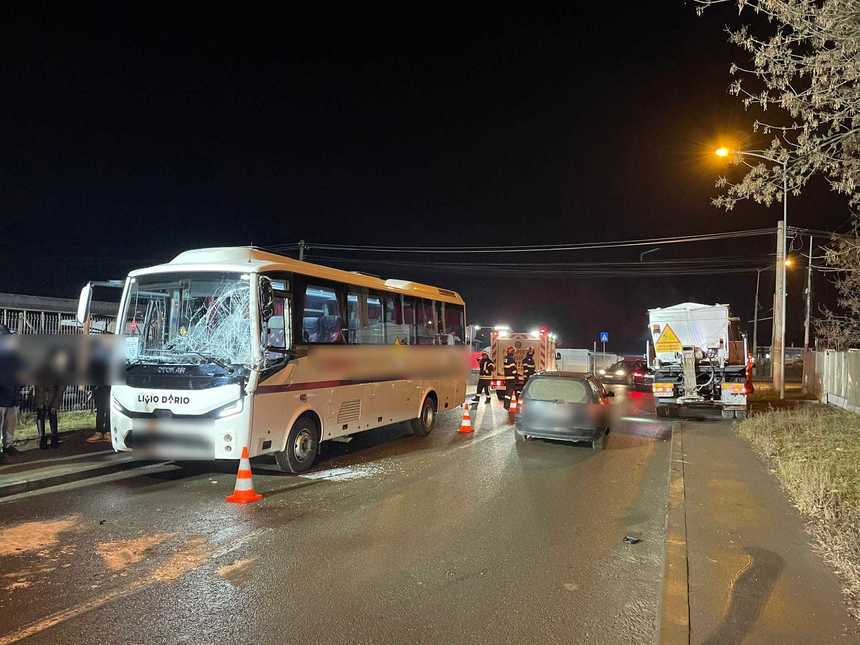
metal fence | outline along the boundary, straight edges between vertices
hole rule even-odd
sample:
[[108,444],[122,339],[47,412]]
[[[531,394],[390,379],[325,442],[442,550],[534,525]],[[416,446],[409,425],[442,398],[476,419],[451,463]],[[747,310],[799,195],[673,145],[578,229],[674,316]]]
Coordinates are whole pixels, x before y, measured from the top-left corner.
[[[71,310],[65,311],[17,308],[0,306],[0,321],[16,334],[27,335],[66,335],[81,334],[81,329],[71,308],[75,301],[68,301]],[[92,410],[94,405],[89,387],[69,386],[64,391],[60,411]],[[23,387],[19,399],[19,410],[25,412],[33,410],[34,387],[30,386]],[[111,328],[115,320],[115,316],[103,315],[93,315],[93,326],[106,330]],[[64,301],[57,299],[49,299],[52,304]],[[39,301],[35,298],[27,298],[34,301]]]
[[803,386],[806,393],[815,396],[822,402],[860,413],[860,350],[851,350],[843,352],[826,350],[805,352]]
[[[800,347],[785,347],[785,378],[787,382],[801,382],[803,373],[803,360],[804,348]],[[763,347],[758,347],[757,355],[755,359],[753,371],[753,376],[757,378],[772,378],[772,366],[771,349],[768,345]]]

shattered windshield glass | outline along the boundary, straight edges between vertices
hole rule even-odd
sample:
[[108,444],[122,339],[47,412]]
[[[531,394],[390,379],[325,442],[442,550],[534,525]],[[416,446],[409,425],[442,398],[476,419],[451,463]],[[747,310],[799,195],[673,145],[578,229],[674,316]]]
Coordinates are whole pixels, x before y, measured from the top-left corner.
[[250,277],[246,274],[215,272],[181,272],[138,276],[131,279],[121,334],[124,338],[125,355],[128,362],[155,363],[212,363],[222,365],[251,364],[250,291]]

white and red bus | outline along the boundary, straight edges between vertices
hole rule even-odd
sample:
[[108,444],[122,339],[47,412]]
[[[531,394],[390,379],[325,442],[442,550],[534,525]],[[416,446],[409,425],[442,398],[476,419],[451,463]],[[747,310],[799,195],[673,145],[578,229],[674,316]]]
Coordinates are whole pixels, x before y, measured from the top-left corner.
[[[237,459],[245,446],[252,455],[272,454],[283,471],[304,472],[316,461],[320,442],[399,422],[408,422],[418,436],[431,432],[437,412],[461,406],[465,398],[465,305],[455,291],[401,280],[388,280],[308,263],[244,246],[186,251],[166,264],[132,271],[126,280],[116,330],[124,359],[124,382],[112,387],[111,434],[115,451],[139,451],[176,459]],[[78,315],[85,318],[91,292],[85,286]]]

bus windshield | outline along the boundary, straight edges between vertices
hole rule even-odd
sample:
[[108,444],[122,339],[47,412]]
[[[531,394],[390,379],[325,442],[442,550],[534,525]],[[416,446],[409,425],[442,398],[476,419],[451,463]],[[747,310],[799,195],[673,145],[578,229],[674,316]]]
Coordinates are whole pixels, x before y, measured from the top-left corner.
[[224,366],[252,363],[250,313],[250,277],[246,274],[219,272],[178,272],[137,276],[130,279],[120,334],[123,338],[126,360],[130,363],[212,363]]

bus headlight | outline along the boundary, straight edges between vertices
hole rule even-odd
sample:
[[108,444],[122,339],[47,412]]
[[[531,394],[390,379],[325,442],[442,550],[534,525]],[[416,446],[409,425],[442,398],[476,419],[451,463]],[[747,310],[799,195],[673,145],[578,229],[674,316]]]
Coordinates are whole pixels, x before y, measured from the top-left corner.
[[128,416],[128,412],[126,408],[120,404],[116,398],[111,397],[111,409],[125,416]]
[[243,410],[243,397],[237,400],[215,410],[210,415],[217,418],[222,418],[241,413]]

